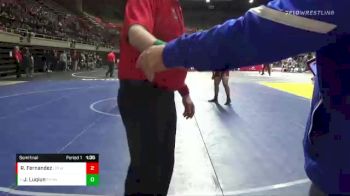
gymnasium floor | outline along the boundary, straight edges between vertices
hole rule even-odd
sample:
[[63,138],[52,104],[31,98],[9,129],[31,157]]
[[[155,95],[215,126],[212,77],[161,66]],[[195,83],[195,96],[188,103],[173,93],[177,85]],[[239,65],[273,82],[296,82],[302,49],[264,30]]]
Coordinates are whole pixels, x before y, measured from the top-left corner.
[[[181,117],[183,110],[180,95],[176,96],[178,112],[178,125],[175,168],[171,185],[168,195],[185,196],[223,195],[232,196],[307,196],[310,183],[303,170],[303,158],[302,141],[306,120],[309,110],[312,85],[309,74],[293,74],[274,72],[271,77],[261,76],[256,72],[232,72],[230,82],[232,101],[232,106],[223,106],[225,101],[223,88],[220,89],[220,106],[206,101],[213,97],[213,86],[210,73],[199,73],[191,72],[187,80],[196,109],[195,119],[186,120]],[[0,128],[1,132],[0,155],[0,195],[31,195],[35,196],[58,195],[114,195],[118,196],[123,194],[123,185],[129,160],[126,138],[116,103],[118,80],[114,79],[104,80],[104,70],[98,70],[93,72],[40,74],[30,81],[17,83],[10,79],[0,80]],[[15,160],[16,153],[100,153],[100,185],[95,187],[16,187]]]

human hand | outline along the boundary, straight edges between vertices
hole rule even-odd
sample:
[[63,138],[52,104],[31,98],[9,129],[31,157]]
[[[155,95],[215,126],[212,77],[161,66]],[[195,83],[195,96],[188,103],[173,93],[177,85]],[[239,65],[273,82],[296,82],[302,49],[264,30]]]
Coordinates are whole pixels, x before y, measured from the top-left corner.
[[152,46],[144,51],[142,52],[137,61],[136,66],[138,68],[142,69],[147,79],[152,82],[154,78],[155,73],[163,71],[167,69],[163,63],[163,51],[165,46],[164,45],[161,45],[157,46]]
[[182,99],[183,104],[185,109],[183,115],[186,119],[192,118],[194,115],[195,111],[195,107],[192,101],[190,96],[188,94],[186,97],[185,95]]

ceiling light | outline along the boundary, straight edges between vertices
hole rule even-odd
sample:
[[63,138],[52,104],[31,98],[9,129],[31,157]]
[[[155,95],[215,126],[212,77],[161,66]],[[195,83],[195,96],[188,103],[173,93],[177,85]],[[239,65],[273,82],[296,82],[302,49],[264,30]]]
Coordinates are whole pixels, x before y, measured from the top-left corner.
[[250,5],[251,4],[254,3],[254,0],[249,0]]
[[205,3],[210,3],[210,0],[204,0],[207,2]]

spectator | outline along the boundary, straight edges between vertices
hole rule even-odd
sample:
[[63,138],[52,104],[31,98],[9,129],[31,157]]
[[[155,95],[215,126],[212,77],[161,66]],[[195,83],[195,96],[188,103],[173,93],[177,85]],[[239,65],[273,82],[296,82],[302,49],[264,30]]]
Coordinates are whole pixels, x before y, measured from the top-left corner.
[[102,60],[100,56],[98,54],[96,58],[97,58],[97,59],[96,63],[98,68],[101,68],[102,66]]
[[46,71],[49,72],[53,72],[51,71],[52,67],[52,56],[50,51],[46,50],[44,54],[46,61]]
[[41,58],[43,66],[43,71],[46,72],[48,71],[47,54],[47,51],[45,50],[44,49],[43,54]]
[[72,69],[72,61],[71,54],[70,53],[66,53],[67,57],[67,69],[70,70]]
[[49,63],[48,67],[51,68],[47,71],[50,72],[51,72],[51,71],[56,69],[57,67],[57,60],[56,51],[54,50],[52,50],[48,52],[48,65]]
[[83,51],[82,53],[81,51],[80,58],[80,69],[82,69],[86,67],[86,56]]
[[106,77],[108,77],[108,75],[112,78],[114,74],[114,68],[116,61],[116,57],[113,51],[112,51],[107,54],[108,72],[107,70],[106,74]]
[[74,72],[76,72],[78,68],[79,57],[76,51],[77,50],[74,50],[72,56],[72,65],[73,67],[72,68]]
[[[54,12],[55,8],[50,9],[48,4],[47,6],[43,6],[34,1],[10,1],[1,3],[0,12],[0,27],[3,23],[5,27],[14,29],[24,35],[35,35],[31,32],[63,38],[69,38],[76,40],[92,43],[96,42],[100,44],[108,45],[109,41],[114,39],[109,39],[112,35],[106,30],[97,26],[86,20],[82,20],[74,15],[65,13],[64,15]],[[116,37],[116,33],[112,36]]]
[[23,61],[23,65],[25,69],[26,75],[27,78],[31,78],[33,77],[34,67],[34,59],[32,55],[27,47],[25,47],[24,50]]
[[61,67],[62,67],[64,71],[67,71],[68,69],[67,64],[68,66],[68,59],[67,55],[65,51],[63,51],[60,55],[59,59]]
[[18,46],[15,46],[14,48],[13,55],[12,55],[15,61],[16,67],[16,77],[19,78],[21,77],[21,63],[22,65],[23,57],[21,51],[20,51]]
[[270,77],[271,75],[272,64],[268,63],[264,63],[263,66],[261,75],[264,75],[265,74],[265,70],[267,70]]

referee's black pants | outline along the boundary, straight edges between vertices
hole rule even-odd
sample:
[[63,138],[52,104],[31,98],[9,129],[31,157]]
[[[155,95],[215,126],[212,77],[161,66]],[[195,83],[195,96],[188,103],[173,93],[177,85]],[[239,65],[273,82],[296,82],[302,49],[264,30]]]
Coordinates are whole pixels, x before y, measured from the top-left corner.
[[176,121],[177,119],[174,98],[174,93],[153,87],[151,83],[144,81],[126,81],[121,80],[118,95],[118,104],[121,116],[126,130],[131,160],[129,167],[125,184],[125,195],[167,195],[168,190],[172,175],[174,163],[174,154],[176,130]]

